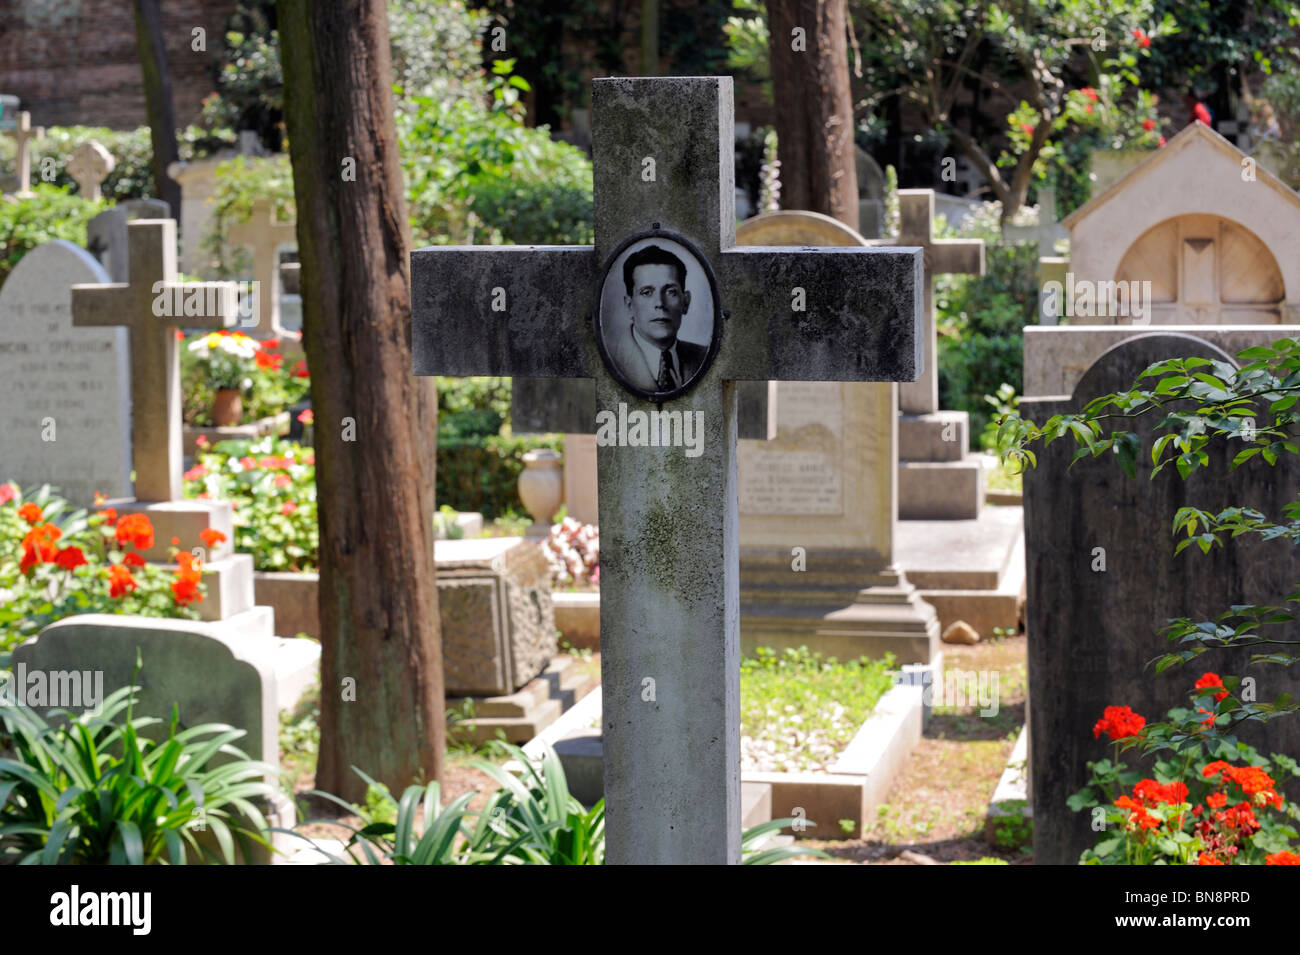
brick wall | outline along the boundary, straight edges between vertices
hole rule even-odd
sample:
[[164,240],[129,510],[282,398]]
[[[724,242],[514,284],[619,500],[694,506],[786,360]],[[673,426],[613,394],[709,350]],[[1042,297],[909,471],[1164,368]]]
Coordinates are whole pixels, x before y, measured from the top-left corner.
[[[101,125],[116,128],[134,128],[147,122],[131,0],[8,0],[0,5],[0,92],[18,95],[36,125]],[[165,41],[171,74],[177,122],[182,127],[198,119],[202,98],[214,90],[211,65],[222,51],[224,28],[237,0],[166,0],[162,3]],[[206,29],[206,53],[191,50],[193,28]]]

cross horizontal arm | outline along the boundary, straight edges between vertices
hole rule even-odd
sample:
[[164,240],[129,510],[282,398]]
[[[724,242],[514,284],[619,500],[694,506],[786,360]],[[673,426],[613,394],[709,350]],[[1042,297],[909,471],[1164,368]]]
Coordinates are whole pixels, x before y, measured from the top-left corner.
[[940,239],[933,242],[929,250],[928,263],[932,275],[947,274],[966,274],[983,275],[985,271],[984,243],[982,239]]
[[601,364],[594,343],[592,311],[597,271],[594,249],[588,246],[450,246],[422,248],[411,253],[412,313],[414,373],[418,375],[478,376],[483,375],[586,378],[594,375]]
[[918,248],[852,248],[736,247],[720,255],[721,296],[729,314],[720,361],[727,379],[863,381],[913,381],[922,371],[922,250]]
[[133,300],[132,288],[127,284],[79,284],[71,286],[71,308],[73,325],[80,327],[108,327],[130,325],[129,308]]

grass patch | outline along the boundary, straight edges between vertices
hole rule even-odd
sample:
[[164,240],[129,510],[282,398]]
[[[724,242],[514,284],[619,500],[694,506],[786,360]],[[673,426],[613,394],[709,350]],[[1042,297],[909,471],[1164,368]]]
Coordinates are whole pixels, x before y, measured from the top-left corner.
[[881,697],[892,687],[894,658],[889,655],[879,661],[866,658],[844,662],[802,648],[779,651],[758,647],[754,657],[742,660],[740,679],[742,768],[761,771],[826,771],[856,734]]

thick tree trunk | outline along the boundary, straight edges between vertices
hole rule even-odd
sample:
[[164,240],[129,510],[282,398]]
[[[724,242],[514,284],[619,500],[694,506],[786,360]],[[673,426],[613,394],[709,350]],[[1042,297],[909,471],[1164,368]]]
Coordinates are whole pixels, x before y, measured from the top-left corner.
[[855,229],[859,228],[857,179],[853,145],[853,120],[847,56],[845,0],[767,0],[771,62],[781,174],[782,208],[820,212],[831,216]]
[[280,0],[278,8],[287,123],[294,177],[304,313],[304,345],[311,373],[320,532],[320,615],[322,650],[321,746],[316,780],[318,787],[356,801],[366,789],[351,767],[355,765],[399,793],[415,780],[440,777],[444,747],[444,702],[433,544],[437,401],[434,380],[412,377],[409,283],[409,229],[394,125],[386,7],[382,0]]
[[152,165],[158,197],[168,203],[172,218],[180,220],[181,185],[167,175],[168,165],[178,160],[175,114],[164,40],[160,0],[135,0],[134,8],[138,50],[142,67],[147,116],[150,125],[153,157]]

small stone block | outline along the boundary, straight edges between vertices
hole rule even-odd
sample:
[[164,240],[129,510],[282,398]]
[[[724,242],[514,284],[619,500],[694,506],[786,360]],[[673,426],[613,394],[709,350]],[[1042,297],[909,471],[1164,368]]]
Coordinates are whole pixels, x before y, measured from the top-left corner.
[[946,643],[968,645],[973,645],[980,642],[980,634],[966,622],[960,620],[953,623],[945,629],[942,635],[942,640]]

